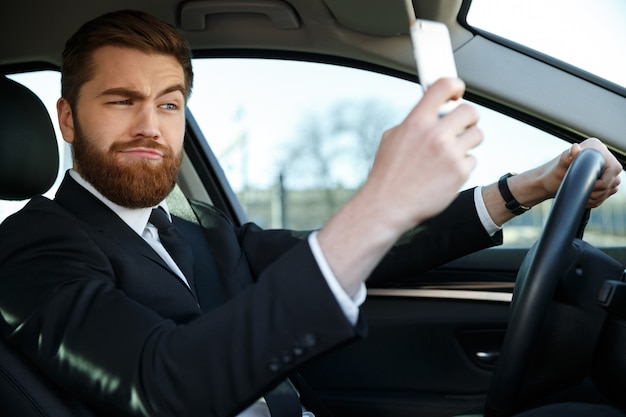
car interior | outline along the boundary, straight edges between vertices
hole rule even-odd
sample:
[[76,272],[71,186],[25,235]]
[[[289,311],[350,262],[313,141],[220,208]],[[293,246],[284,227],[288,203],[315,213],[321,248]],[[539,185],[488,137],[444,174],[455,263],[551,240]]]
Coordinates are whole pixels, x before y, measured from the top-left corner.
[[[538,225],[531,225],[520,216],[515,230],[519,235],[536,228],[528,243],[516,243],[478,252],[396,283],[368,283],[368,298],[362,308],[370,326],[368,337],[318,358],[299,371],[301,379],[322,404],[322,416],[400,417],[482,415],[489,417],[509,416],[545,404],[568,402],[609,405],[626,410],[626,297],[623,268],[626,263],[626,213],[621,191],[601,210],[584,208],[603,163],[592,150],[577,157],[558,195]],[[36,194],[54,195],[54,188],[71,162],[55,129],[56,115],[31,88],[17,81],[20,76],[59,71],[64,41],[84,22],[105,12],[129,8],[144,10],[174,25],[188,40],[194,52],[194,67],[224,61],[298,63],[352,69],[403,82],[400,88],[417,102],[420,93],[404,0],[117,0],[77,1],[9,0],[0,5],[0,98],[0,222]],[[626,87],[556,58],[467,23],[471,0],[412,0],[415,16],[445,23],[450,32],[458,74],[468,87],[464,99],[523,126],[558,139],[560,149],[590,137],[600,137],[623,165],[626,161]],[[238,224],[256,220],[250,187],[238,186],[243,170],[238,164],[259,154],[251,152],[229,159],[236,142],[221,146],[207,126],[220,117],[198,100],[188,107],[184,161],[171,206],[176,214],[187,216],[177,198],[199,200],[215,206]],[[0,338],[0,414],[4,416],[92,417],[87,406],[60,388],[4,340]],[[276,74],[280,83],[293,74],[303,92],[309,84],[342,90],[317,66],[310,73],[292,69]],[[294,105],[299,90],[284,97],[264,73],[253,81],[267,98],[278,96],[288,107]],[[223,94],[213,94],[218,103],[256,93],[234,89],[258,67],[250,65],[240,78],[215,82],[233,82]],[[482,164],[495,169],[507,166],[517,155],[503,152]],[[280,226],[320,227],[322,223],[305,223],[313,217],[313,204],[309,218],[286,223],[284,206]],[[194,95],[211,94],[213,89],[205,87],[198,69]],[[210,66],[207,78],[232,75]],[[526,148],[534,146],[515,136],[516,146]],[[298,184],[299,170],[283,185]],[[532,22],[524,21],[523,28],[532,31]],[[320,159],[339,153],[335,147]],[[329,105],[329,112],[336,118],[339,111]],[[356,89],[367,90],[371,85],[360,83]],[[274,109],[279,120],[289,116]],[[339,190],[333,198],[343,201]]]

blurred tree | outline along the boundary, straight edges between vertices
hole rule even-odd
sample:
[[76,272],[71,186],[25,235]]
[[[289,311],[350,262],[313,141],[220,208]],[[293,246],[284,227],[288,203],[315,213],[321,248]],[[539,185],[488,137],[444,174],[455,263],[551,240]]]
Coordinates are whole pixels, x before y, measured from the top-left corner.
[[316,189],[315,198],[324,198],[324,216],[329,217],[345,200],[345,193],[339,193],[344,197],[339,199],[337,190],[347,188],[356,189],[363,184],[367,176],[382,134],[392,123],[392,119],[397,113],[392,106],[374,99],[359,101],[340,101],[323,114],[308,114],[303,117],[297,128],[297,139],[290,143],[280,164],[279,173],[283,195],[283,217],[289,219],[289,190]]

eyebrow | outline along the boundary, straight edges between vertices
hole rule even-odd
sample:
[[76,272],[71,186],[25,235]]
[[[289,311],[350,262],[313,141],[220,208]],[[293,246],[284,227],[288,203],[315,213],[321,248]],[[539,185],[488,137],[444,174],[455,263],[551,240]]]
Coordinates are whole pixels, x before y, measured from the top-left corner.
[[[127,97],[133,99],[142,99],[146,97],[146,95],[139,91],[134,89],[123,87],[117,87],[113,88],[107,89],[98,94],[99,97],[116,95],[121,96]],[[182,84],[177,84],[166,88],[158,93],[155,97],[161,97],[172,92],[180,91],[184,98],[186,96],[185,89]]]

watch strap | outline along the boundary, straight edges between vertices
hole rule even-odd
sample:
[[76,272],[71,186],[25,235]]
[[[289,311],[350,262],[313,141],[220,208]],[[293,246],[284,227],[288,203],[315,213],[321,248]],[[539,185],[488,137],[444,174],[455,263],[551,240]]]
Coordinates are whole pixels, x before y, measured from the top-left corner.
[[505,202],[506,208],[514,214],[519,215],[524,213],[530,209],[530,207],[523,206],[515,199],[510,190],[508,184],[508,178],[515,174],[508,173],[501,176],[498,182],[498,187],[501,194]]

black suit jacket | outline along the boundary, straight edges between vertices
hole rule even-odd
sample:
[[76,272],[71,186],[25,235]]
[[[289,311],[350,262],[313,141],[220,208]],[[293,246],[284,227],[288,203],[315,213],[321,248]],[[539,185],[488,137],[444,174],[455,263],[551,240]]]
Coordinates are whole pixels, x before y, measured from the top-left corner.
[[[196,263],[190,290],[167,266],[149,245],[100,201],[67,176],[53,201],[42,197],[33,199],[25,208],[0,225],[0,307],[2,336],[31,360],[54,381],[104,413],[114,412],[118,415],[225,416],[236,414],[305,362],[366,332],[362,318],[355,328],[347,322],[319,270],[303,233],[280,230],[265,231],[252,224],[236,227],[211,206],[193,204],[202,227],[176,218],[175,222],[192,242]],[[487,236],[475,214],[471,193],[463,193],[444,214],[421,226],[420,232],[398,243],[372,276],[371,280],[394,279],[499,242]]]

